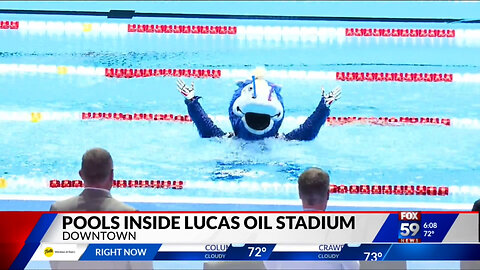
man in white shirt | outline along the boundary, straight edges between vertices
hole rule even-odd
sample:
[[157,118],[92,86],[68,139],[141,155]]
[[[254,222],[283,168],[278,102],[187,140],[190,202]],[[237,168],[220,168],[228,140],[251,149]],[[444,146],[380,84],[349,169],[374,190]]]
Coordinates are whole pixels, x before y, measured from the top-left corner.
[[[328,173],[318,168],[312,167],[303,172],[299,177],[298,182],[299,197],[300,197],[304,211],[325,211],[329,197],[329,190],[330,182]],[[267,269],[344,269],[359,269],[359,261],[265,261],[264,263]]]

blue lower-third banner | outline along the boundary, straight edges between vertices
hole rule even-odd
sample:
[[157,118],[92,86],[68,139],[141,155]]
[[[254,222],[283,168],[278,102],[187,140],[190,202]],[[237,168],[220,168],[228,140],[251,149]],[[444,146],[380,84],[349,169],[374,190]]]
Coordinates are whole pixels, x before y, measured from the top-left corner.
[[160,244],[90,244],[80,258],[81,261],[89,261],[93,260],[98,261],[104,260],[108,261],[115,260],[127,261],[134,260],[145,261],[149,261],[153,260],[159,250],[161,246]]
[[139,260],[146,261],[150,260],[189,261],[195,260],[204,261],[252,261],[256,260],[263,261],[345,261],[349,260],[368,261],[431,260],[480,260],[480,244],[408,244],[397,243],[393,244],[359,244],[355,245],[341,244],[326,244],[316,245],[316,251],[313,245],[306,246],[265,244],[225,245],[202,245],[203,252],[198,246],[186,245],[135,244],[91,244],[86,247],[85,251],[80,257],[79,261],[120,260]]
[[388,261],[411,260],[480,260],[480,244],[378,244],[340,245],[318,245],[318,251],[299,251],[297,246],[293,246],[290,250],[285,246],[280,249],[283,251],[276,251],[276,245],[268,244],[256,244],[254,245],[245,245],[242,247],[229,246],[225,251],[214,251],[210,252],[202,251],[164,251],[160,250],[155,256],[155,260],[204,260],[229,261],[238,260],[249,261],[253,260],[290,261],[336,261],[354,260],[369,261]]

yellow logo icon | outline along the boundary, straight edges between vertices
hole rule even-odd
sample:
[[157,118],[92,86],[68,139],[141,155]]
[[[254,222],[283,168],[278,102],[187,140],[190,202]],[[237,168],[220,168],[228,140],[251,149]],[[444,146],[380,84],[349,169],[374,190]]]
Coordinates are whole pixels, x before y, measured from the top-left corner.
[[42,114],[38,112],[32,112],[31,115],[31,122],[35,123],[40,121],[42,118]]
[[64,75],[68,73],[68,70],[66,66],[58,66],[57,69],[57,73],[61,75]]
[[44,254],[46,257],[51,257],[54,253],[54,252],[53,248],[49,247],[47,247],[46,249],[45,247]]
[[88,24],[83,24],[83,31],[86,32],[91,32],[92,30],[92,24],[90,24],[86,23]]
[[5,178],[1,178],[0,176],[0,188],[6,188],[7,186],[7,182]]

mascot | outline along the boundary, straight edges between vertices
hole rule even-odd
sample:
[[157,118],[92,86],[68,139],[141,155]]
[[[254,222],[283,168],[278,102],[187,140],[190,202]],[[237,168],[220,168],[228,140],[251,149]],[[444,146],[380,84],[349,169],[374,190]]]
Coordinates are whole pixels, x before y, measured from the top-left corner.
[[329,107],[334,101],[340,98],[341,92],[341,88],[337,87],[326,96],[322,87],[322,98],[314,112],[310,115],[300,127],[286,134],[279,134],[278,131],[284,118],[284,106],[282,97],[280,93],[281,87],[264,79],[265,70],[257,69],[254,73],[251,80],[237,82],[238,89],[234,93],[229,108],[229,118],[233,129],[233,133],[226,133],[216,126],[203,109],[199,102],[199,97],[195,95],[193,81],[190,88],[181,79],[177,80],[177,89],[184,96],[190,117],[195,124],[201,137],[203,138],[220,137],[236,137],[247,140],[258,140],[269,137],[273,137],[282,138],[288,140],[297,140],[306,141],[313,140],[317,135],[322,125],[325,123],[330,111]]

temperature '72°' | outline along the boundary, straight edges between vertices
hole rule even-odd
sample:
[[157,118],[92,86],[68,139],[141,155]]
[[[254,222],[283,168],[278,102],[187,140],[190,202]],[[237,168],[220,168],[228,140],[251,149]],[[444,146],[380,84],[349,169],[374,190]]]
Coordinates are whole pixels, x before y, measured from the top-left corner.
[[432,236],[435,232],[436,231],[429,230],[425,230],[424,233],[424,237],[432,237]]
[[263,252],[264,254],[267,250],[267,248],[265,247],[248,247],[249,251],[250,249],[249,257],[252,257],[252,255],[255,257],[261,257]]

